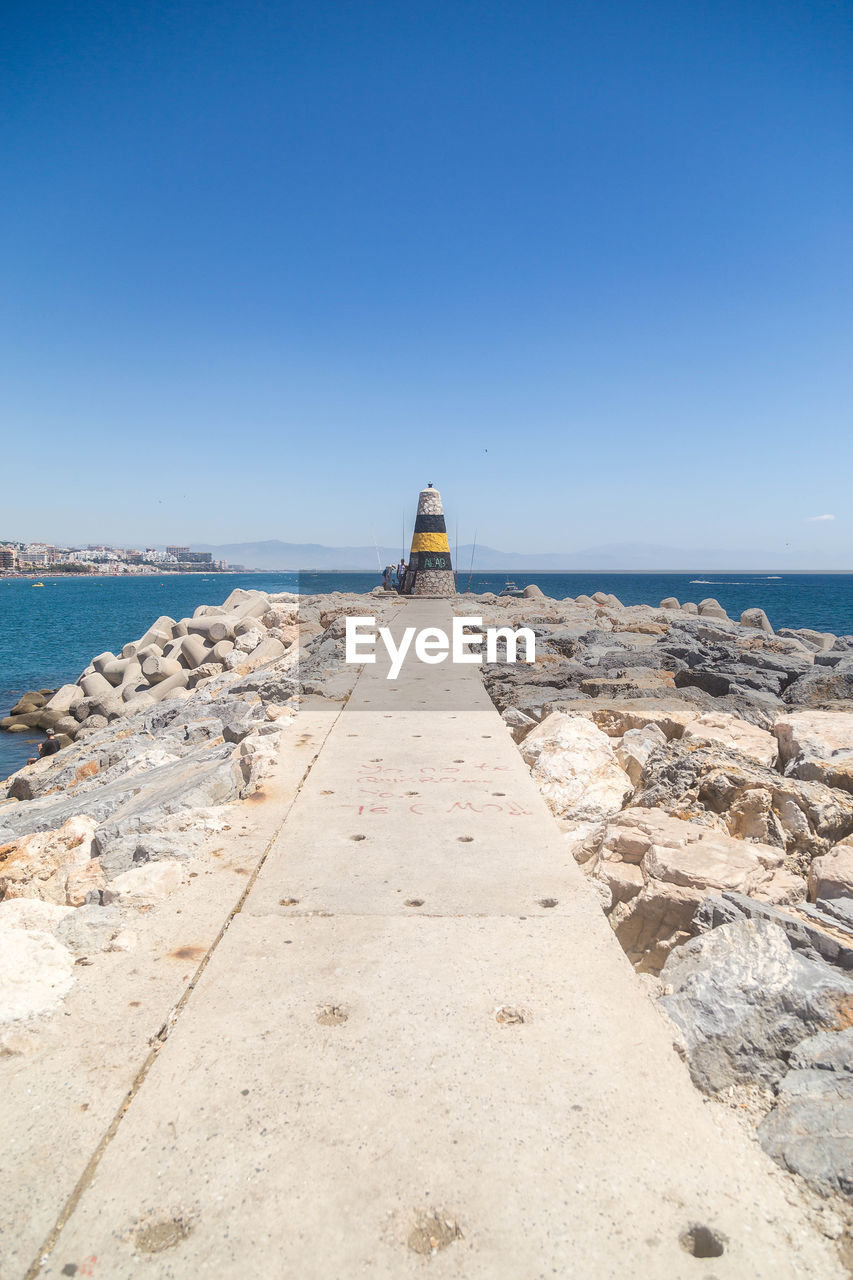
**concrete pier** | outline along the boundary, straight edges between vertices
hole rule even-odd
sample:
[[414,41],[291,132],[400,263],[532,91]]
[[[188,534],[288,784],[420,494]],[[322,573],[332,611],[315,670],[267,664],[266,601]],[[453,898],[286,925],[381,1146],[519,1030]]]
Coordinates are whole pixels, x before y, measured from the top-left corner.
[[[722,1109],[701,1099],[672,1047],[672,1035],[631,969],[480,681],[478,668],[408,663],[397,682],[386,681],[382,658],[362,674],[284,817],[258,875],[174,1019],[165,1044],[110,1131],[92,1146],[92,1165],[48,1237],[51,1251],[30,1275],[176,1278],[269,1276],[306,1280],[422,1276],[491,1280],[646,1278],[840,1277],[834,1250],[791,1204],[787,1180]],[[441,601],[401,601],[395,626],[450,625],[450,607]]]

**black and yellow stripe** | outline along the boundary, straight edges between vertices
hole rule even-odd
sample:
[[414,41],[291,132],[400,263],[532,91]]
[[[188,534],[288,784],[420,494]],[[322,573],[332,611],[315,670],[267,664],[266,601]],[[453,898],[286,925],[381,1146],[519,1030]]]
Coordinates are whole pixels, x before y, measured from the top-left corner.
[[412,540],[409,565],[412,570],[438,570],[447,571],[451,569],[450,551],[445,522],[443,514],[418,513]]
[[415,532],[412,541],[412,553],[429,552],[444,552],[449,554],[448,538],[446,532]]

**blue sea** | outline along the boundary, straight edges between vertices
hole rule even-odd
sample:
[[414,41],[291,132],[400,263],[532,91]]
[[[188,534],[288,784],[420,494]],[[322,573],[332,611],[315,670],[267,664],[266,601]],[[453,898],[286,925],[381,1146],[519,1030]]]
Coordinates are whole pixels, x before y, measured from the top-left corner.
[[[39,588],[29,579],[0,579],[0,714],[6,714],[23,691],[73,682],[95,654],[107,650],[116,651],[143,633],[156,617],[165,613],[177,619],[190,614],[200,604],[220,603],[236,585],[272,592],[324,593],[334,591],[370,591],[380,580],[375,573],[262,573],[125,577],[43,577]],[[600,590],[614,594],[625,604],[658,604],[664,597],[675,596],[682,602],[714,596],[734,619],[747,607],[763,607],[774,627],[812,627],[841,634],[853,634],[853,574],[789,574],[785,575],[623,573],[526,573],[517,578],[518,587],[535,582],[546,595],[561,598]],[[44,735],[0,733],[0,779],[21,766]],[[506,574],[459,572],[458,590],[500,591],[507,582]]]

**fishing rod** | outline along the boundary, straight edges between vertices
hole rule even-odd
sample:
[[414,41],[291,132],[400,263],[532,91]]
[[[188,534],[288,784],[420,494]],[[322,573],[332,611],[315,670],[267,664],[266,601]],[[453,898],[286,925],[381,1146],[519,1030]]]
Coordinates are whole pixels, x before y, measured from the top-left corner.
[[467,591],[467,593],[470,593],[473,574],[473,568],[477,539],[477,532],[475,529],[474,540],[472,547],[470,570]]
[[454,590],[457,591],[457,579],[459,562],[458,559],[459,548],[458,539],[458,515],[455,522],[455,552],[453,564],[454,566]]

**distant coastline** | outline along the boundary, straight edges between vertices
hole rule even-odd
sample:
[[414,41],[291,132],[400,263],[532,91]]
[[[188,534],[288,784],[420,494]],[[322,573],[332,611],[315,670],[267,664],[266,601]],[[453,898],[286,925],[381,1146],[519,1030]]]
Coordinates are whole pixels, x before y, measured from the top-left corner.
[[28,572],[0,571],[0,579],[9,580],[27,580],[42,581],[46,579],[64,580],[115,578],[129,581],[138,579],[147,580],[169,576],[184,576],[189,574],[200,577],[242,576],[247,573],[266,572],[261,570],[222,570],[181,568],[159,569],[152,573],[132,573],[117,571],[93,572],[89,571],[79,572]]
[[[853,574],[853,567],[826,569],[809,568],[795,569],[780,568],[748,569],[734,567],[685,569],[667,568],[632,568],[616,569],[604,566],[590,568],[558,570],[546,568],[521,570],[512,566],[482,568],[475,563],[472,570],[467,564],[457,568],[456,572],[460,578],[471,572],[478,573],[552,577],[597,574],[616,576],[685,576],[691,574],[731,575],[738,574],[756,578],[811,576],[848,576]],[[0,580],[23,580],[109,578],[150,580],[155,578],[184,576],[190,574],[201,577],[237,577],[316,573],[326,575],[381,574],[381,569],[345,568],[327,568],[320,566],[304,565],[299,567],[254,568],[217,570],[205,568],[193,569],[188,567],[159,569],[152,573],[130,573],[117,571],[95,572],[30,572],[0,571]]]

